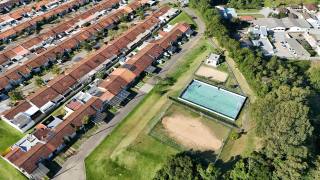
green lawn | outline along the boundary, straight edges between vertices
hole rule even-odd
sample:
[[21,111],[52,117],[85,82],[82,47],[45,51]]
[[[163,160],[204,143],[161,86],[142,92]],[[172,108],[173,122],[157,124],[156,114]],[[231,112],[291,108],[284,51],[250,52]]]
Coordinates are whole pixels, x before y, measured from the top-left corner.
[[181,23],[184,22],[194,26],[196,28],[197,26],[195,22],[186,12],[182,11],[179,15],[170,21],[169,24],[172,25],[177,23]]
[[12,127],[2,120],[0,120],[0,152],[2,152],[19,140],[19,139],[23,137],[23,134],[18,131]]
[[197,68],[205,57],[212,51],[211,47],[205,39],[198,43],[198,47],[190,51],[184,58],[182,62],[178,66],[170,71],[170,76],[177,78],[177,81],[166,94],[160,95],[154,88],[144,99],[119,125],[87,158],[85,161],[87,179],[151,179],[155,173],[162,165],[169,155],[177,153],[177,150],[161,143],[148,135],[149,123],[151,119],[161,112],[170,103],[167,95],[173,92],[181,90],[193,77],[193,73]]
[[236,9],[236,12],[241,14],[244,13],[244,14],[247,13],[259,13],[260,10],[258,9]]
[[23,175],[12,166],[4,160],[1,157],[0,159],[0,180],[26,180],[25,176]]
[[[23,134],[19,132],[12,127],[6,123],[4,121],[0,120],[0,152],[4,152],[5,150],[16,142],[21,138],[23,137]],[[13,167],[8,163],[2,159],[0,161],[0,180],[4,179],[9,180],[13,179],[17,180],[21,179],[25,179],[23,175],[22,175]]]

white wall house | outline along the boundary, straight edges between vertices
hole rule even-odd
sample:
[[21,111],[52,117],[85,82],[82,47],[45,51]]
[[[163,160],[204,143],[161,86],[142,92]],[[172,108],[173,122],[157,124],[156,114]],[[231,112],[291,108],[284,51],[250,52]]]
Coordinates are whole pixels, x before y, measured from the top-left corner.
[[205,64],[209,65],[210,66],[217,67],[220,63],[220,55],[211,53],[209,57],[206,59]]

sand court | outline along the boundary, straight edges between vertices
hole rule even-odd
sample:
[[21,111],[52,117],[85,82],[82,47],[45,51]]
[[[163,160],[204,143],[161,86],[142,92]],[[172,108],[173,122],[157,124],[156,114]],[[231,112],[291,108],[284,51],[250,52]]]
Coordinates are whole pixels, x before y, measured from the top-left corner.
[[219,150],[222,145],[222,141],[216,137],[214,133],[199,120],[201,119],[196,118],[186,117],[182,115],[174,115],[169,117],[165,117],[162,119],[162,123],[164,127],[168,132],[169,136],[173,138],[184,146],[190,148],[198,150]]
[[212,67],[210,67],[202,65],[201,67],[200,65],[200,67],[195,74],[199,76],[202,76],[210,79],[211,80],[217,81],[220,82],[225,82],[227,80],[228,76],[228,74],[224,72],[218,70]]

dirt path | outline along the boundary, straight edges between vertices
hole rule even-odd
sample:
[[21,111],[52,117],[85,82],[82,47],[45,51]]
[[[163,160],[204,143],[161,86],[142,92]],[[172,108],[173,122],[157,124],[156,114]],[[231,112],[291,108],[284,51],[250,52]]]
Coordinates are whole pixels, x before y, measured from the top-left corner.
[[213,132],[198,119],[186,117],[182,115],[175,115],[171,117],[165,117],[162,121],[162,123],[165,128],[168,132],[171,137],[175,139],[184,146],[192,149],[203,150],[218,150],[222,145],[222,141],[217,138]]

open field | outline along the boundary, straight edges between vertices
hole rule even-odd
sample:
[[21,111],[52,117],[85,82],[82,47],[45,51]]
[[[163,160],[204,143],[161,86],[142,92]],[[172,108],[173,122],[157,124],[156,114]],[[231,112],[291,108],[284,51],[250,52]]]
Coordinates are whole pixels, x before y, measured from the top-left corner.
[[150,133],[151,136],[160,141],[171,146],[180,148],[184,150],[192,149],[206,151],[206,150],[211,151],[218,152],[222,146],[224,141],[227,137],[230,129],[216,122],[218,120],[209,119],[197,113],[191,111],[187,108],[182,105],[176,104],[174,102],[166,112],[163,117],[160,118],[158,123],[153,127]]
[[218,70],[212,67],[207,66],[203,65],[201,66],[200,67],[195,74],[199,76],[202,76],[214,81],[223,82],[225,82],[227,80],[228,76],[228,74],[224,72]]
[[260,10],[261,9],[236,9],[236,12],[242,15],[243,14],[250,13],[254,13],[259,14]]
[[186,12],[182,11],[180,14],[169,22],[170,25],[175,25],[173,24],[184,22],[189,24],[195,27],[197,26],[195,22]]
[[315,3],[319,1],[317,0],[284,0],[286,1],[280,0],[264,0],[264,6],[268,7],[272,7],[276,6],[276,7],[280,5],[289,5],[296,4],[294,5],[301,3]]
[[20,139],[21,138],[23,137],[23,134],[18,131],[12,127],[2,120],[0,120],[0,152],[3,152],[5,150]]
[[1,157],[0,159],[0,180],[26,180],[25,176],[23,175],[12,166],[4,160]]
[[[23,134],[19,132],[12,127],[6,123],[4,121],[0,120],[0,152],[2,152],[4,151],[13,144],[23,137]],[[19,172],[8,163],[2,159],[0,157],[0,180],[4,179],[8,180],[14,180],[25,179],[23,175],[19,174],[21,173]]]
[[212,50],[210,44],[205,40],[201,40],[196,47],[186,55],[176,69],[172,68],[169,72],[169,75],[177,79],[176,83],[170,87],[169,91],[162,95],[155,91],[156,86],[145,98],[122,122],[93,152],[85,161],[87,179],[110,179],[151,179],[155,173],[162,165],[168,156],[172,155],[178,152],[177,150],[158,141],[148,135],[148,125],[151,119],[169,105],[170,101],[167,97],[168,94],[181,90],[192,78],[192,76],[201,62]]

